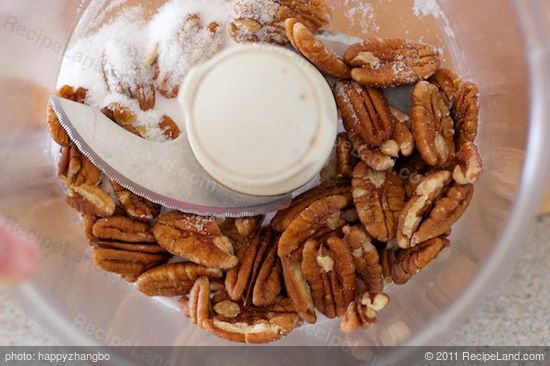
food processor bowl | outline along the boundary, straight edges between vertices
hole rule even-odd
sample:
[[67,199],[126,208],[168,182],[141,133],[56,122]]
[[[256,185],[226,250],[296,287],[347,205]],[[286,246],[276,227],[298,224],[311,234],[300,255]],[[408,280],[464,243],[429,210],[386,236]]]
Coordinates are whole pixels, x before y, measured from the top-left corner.
[[[438,345],[475,309],[488,291],[494,288],[515,257],[520,255],[524,236],[535,213],[545,182],[550,145],[545,141],[550,134],[550,89],[550,28],[542,1],[502,0],[436,0],[353,1],[331,0],[335,18],[328,28],[362,37],[372,36],[419,39],[442,48],[446,64],[466,79],[476,82],[480,92],[480,127],[478,141],[485,168],[484,177],[478,182],[470,209],[453,229],[451,246],[443,251],[435,261],[405,285],[387,287],[391,302],[372,327],[350,334],[340,333],[338,321],[322,320],[316,325],[302,327],[274,345],[355,345],[359,346]],[[45,115],[47,95],[56,88],[56,80],[65,50],[78,23],[91,30],[99,24],[90,9],[102,9],[104,15],[123,6],[155,2],[130,0],[120,1],[21,0],[0,3],[0,43],[4,46],[0,63],[0,215],[4,217],[1,223],[40,242],[41,260],[34,278],[12,291],[26,311],[64,345],[229,345],[223,341],[196,328],[170,304],[143,295],[116,276],[96,269],[90,258],[90,250],[81,229],[78,214],[63,203],[64,191],[57,177]],[[72,55],[92,67],[98,67],[97,60],[89,55]]]

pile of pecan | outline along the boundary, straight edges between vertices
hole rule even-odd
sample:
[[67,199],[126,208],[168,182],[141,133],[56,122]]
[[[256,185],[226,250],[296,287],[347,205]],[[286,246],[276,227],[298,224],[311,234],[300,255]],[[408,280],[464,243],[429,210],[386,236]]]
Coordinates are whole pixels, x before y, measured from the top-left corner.
[[[233,342],[264,343],[280,339],[304,322],[315,323],[320,313],[328,318],[339,318],[341,330],[347,332],[368,327],[390,301],[384,287],[390,283],[404,284],[425,267],[448,245],[452,226],[464,213],[472,199],[473,185],[482,173],[481,160],[475,143],[478,120],[478,93],[475,85],[440,67],[440,55],[434,47],[411,41],[392,39],[373,39],[351,46],[341,58],[326,48],[316,37],[316,30],[331,18],[322,1],[270,1],[277,5],[277,19],[269,21],[244,17],[257,2],[237,1],[237,10],[244,14],[232,24],[232,34],[240,41],[257,41],[256,31],[270,35],[273,42],[291,44],[323,73],[335,77],[334,96],[346,130],[337,137],[335,151],[336,163],[331,176],[325,176],[318,186],[296,197],[288,208],[280,211],[268,222],[262,217],[219,219],[165,210],[110,181],[81,154],[62,129],[51,110],[48,117],[53,139],[63,147],[58,174],[67,187],[67,202],[82,214],[86,236],[93,249],[93,260],[98,267],[135,283],[139,291],[148,296],[177,296],[182,313],[200,328]],[[383,88],[412,85],[412,111],[408,114],[389,105]],[[122,127],[131,128],[132,113],[121,106],[110,106],[103,111]],[[79,102],[85,102],[86,90],[63,87],[58,94]]]

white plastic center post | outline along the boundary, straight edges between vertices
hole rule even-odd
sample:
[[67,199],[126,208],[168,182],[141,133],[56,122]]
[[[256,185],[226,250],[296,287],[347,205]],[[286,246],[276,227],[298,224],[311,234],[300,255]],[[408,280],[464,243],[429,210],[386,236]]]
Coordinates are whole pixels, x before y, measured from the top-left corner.
[[192,149],[198,161],[211,176],[222,184],[236,191],[251,195],[270,196],[288,193],[306,184],[321,170],[332,150],[337,131],[337,109],[330,87],[320,72],[304,59],[293,52],[282,47],[265,45],[247,45],[230,48],[190,72],[182,85],[179,100],[185,113],[187,134]]

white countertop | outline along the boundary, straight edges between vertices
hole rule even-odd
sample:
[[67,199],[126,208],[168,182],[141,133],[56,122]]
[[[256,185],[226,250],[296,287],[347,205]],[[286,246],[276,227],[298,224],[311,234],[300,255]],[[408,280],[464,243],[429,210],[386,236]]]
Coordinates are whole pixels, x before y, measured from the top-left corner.
[[[545,217],[534,224],[527,239],[517,244],[523,247],[523,252],[511,268],[506,277],[462,327],[458,328],[446,343],[449,345],[550,345],[550,333],[548,329],[550,309],[550,288],[548,284],[550,280],[550,257],[549,253],[550,237],[550,217]],[[0,291],[0,346],[21,345],[31,345],[36,346],[57,345],[56,340],[49,336],[47,331],[25,314],[13,299],[8,291],[4,289]]]

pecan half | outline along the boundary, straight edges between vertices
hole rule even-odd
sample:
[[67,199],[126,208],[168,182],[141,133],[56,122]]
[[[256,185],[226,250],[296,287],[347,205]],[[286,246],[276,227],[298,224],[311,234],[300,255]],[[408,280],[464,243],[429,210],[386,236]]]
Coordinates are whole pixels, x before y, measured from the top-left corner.
[[394,283],[399,284],[403,284],[407,282],[418,272],[429,264],[440,253],[442,249],[449,245],[449,240],[443,237],[438,237],[429,240],[413,248],[402,250],[398,252],[395,262],[392,268],[392,278]]
[[287,293],[301,318],[313,325],[317,320],[310,288],[304,276],[300,261],[289,257],[282,257],[281,262],[283,270],[284,282]]
[[414,194],[402,209],[399,215],[397,233],[397,243],[400,248],[409,248],[414,245],[412,238],[422,222],[423,217],[429,210],[432,204],[444,191],[451,180],[451,173],[447,171],[439,171],[426,176],[418,185]]
[[111,179],[111,184],[116,195],[125,212],[132,218],[142,221],[148,222],[153,220],[160,214],[161,206],[151,202],[142,197],[138,196],[127,190],[116,182]]
[[338,195],[343,195],[351,202],[351,187],[348,179],[337,179],[328,181],[296,197],[288,208],[279,211],[274,217],[271,222],[271,227],[275,230],[281,232],[285,231],[292,222],[307,208],[313,203],[329,196]]
[[453,159],[455,154],[454,131],[454,124],[449,114],[449,110],[447,105],[439,90],[436,86],[425,81],[420,81],[414,88],[412,98],[412,130],[415,140],[417,148],[425,162],[431,166],[442,166]]
[[103,108],[101,111],[103,114],[123,128],[132,133],[138,136],[145,137],[146,135],[146,130],[142,127],[135,126],[137,119],[137,115],[129,107],[122,104],[118,102],[114,102]]
[[73,187],[85,184],[94,186],[100,183],[102,172],[94,166],[85,156],[81,154],[77,147],[72,142],[69,146],[62,147],[62,155],[59,164],[58,175],[62,180],[69,191]]
[[356,330],[360,328],[366,328],[376,321],[377,316],[380,311],[388,305],[389,301],[389,296],[383,293],[378,293],[374,294],[364,293],[361,298],[349,304],[344,315],[341,319],[340,327],[343,332],[348,333]]
[[210,309],[211,304],[210,297],[210,284],[207,277],[201,277],[195,283],[188,297],[184,297],[177,303],[184,314],[189,317],[193,323],[221,338],[231,341],[245,343],[268,343],[281,338],[290,333],[300,322],[297,314],[286,306],[281,298],[280,305],[276,304],[270,307],[264,308],[242,309],[238,304],[224,299],[216,303],[213,308],[218,315],[212,316]]
[[455,184],[451,186],[443,197],[434,202],[434,204],[429,214],[422,222],[418,229],[413,235],[411,239],[411,247],[444,234],[450,230],[452,225],[462,216],[470,204],[473,194],[474,189],[472,184],[462,185]]
[[317,69],[326,74],[339,78],[350,78],[350,68],[331,50],[324,45],[321,41],[316,38],[315,34],[304,25],[294,18],[290,18],[285,21],[286,34],[292,45],[297,50],[314,65]]
[[324,228],[328,228],[332,230],[340,226],[343,226],[344,222],[340,216],[341,212],[349,203],[347,197],[340,195],[335,195],[323,198],[313,203],[300,213],[290,224],[282,234],[279,240],[278,253],[280,257],[289,255],[300,247],[300,245],[317,232]]
[[126,280],[133,283],[141,274],[149,269],[166,262],[168,256],[164,254],[159,254],[145,253],[129,251],[109,249],[94,249],[92,256],[95,264],[102,270],[119,274]]
[[232,302],[234,301],[225,300],[217,303],[213,306],[213,310],[219,315],[224,318],[230,318],[228,319],[236,318],[240,313],[241,309],[238,303]]
[[392,137],[394,126],[394,121],[386,98],[382,92],[372,87],[364,87],[354,82],[340,81],[336,85],[334,91],[335,97],[338,107],[342,114],[344,126],[348,132],[353,131],[366,145],[377,145],[381,144]]
[[357,273],[359,274],[360,278],[364,281],[368,291],[373,294],[382,293],[384,285],[382,275],[383,271],[380,258],[376,247],[372,244],[371,239],[363,229],[357,226],[346,226],[343,228],[344,240],[347,244],[350,247]]
[[457,164],[453,172],[453,178],[456,183],[464,185],[476,183],[481,176],[483,169],[481,158],[477,147],[474,143],[467,141],[462,145],[455,158],[456,164]]
[[230,321],[218,317],[214,317],[203,322],[202,325],[204,329],[219,337],[230,341],[251,344],[260,344],[272,342],[282,338],[290,333],[295,327],[299,320],[295,313],[283,313],[279,314],[270,312],[261,314],[254,314],[254,316],[240,315]]
[[345,132],[338,134],[337,138],[336,149],[336,169],[338,176],[345,177],[351,177],[354,168],[358,161],[356,157],[352,155],[353,147],[347,136]]
[[190,318],[193,324],[203,327],[204,323],[210,319],[210,296],[211,288],[209,279],[206,277],[199,277],[194,283],[189,294],[189,298],[183,297],[178,301],[178,305],[184,315]]
[[405,124],[401,123],[396,123],[393,138],[396,142],[399,147],[399,150],[402,156],[410,156],[414,149],[415,144],[414,141],[414,137],[411,131]]
[[282,289],[282,271],[280,262],[277,256],[277,246],[270,229],[260,233],[247,244],[240,247],[238,254],[239,264],[227,272],[225,282],[227,292],[230,298],[235,301],[243,301],[246,306],[249,301],[256,306],[267,306],[273,304]]
[[479,102],[478,88],[475,84],[461,80],[456,74],[445,68],[437,70],[431,81],[436,84],[444,94],[450,106],[450,113],[455,123],[456,133],[456,137],[455,141],[458,146],[461,146],[467,142],[474,142],[477,135],[478,126]]
[[325,242],[310,240],[305,243],[303,250],[302,271],[306,280],[310,286],[313,302],[316,308],[322,313],[329,318],[343,315],[347,306],[353,299],[355,288],[355,266],[350,249],[344,241],[334,236],[330,236]]
[[106,43],[101,58],[101,67],[105,83],[108,90],[126,95],[129,98],[137,99],[141,110],[147,111],[155,106],[155,91],[152,76],[152,69],[143,62],[144,58],[139,49],[134,45],[129,42],[121,40],[113,40]]
[[404,205],[405,196],[402,179],[394,172],[377,172],[369,168],[363,163],[359,163],[354,171],[352,181],[352,190],[354,202],[360,219],[369,234],[376,239],[385,242],[395,239],[397,227],[397,217]]
[[383,87],[411,84],[429,77],[434,74],[440,65],[440,56],[438,51],[434,46],[408,40],[398,39],[371,39],[350,46],[344,55],[345,62],[352,67],[351,75],[354,80],[363,85],[369,85]]
[[169,140],[173,140],[179,137],[180,135],[180,130],[176,123],[175,123],[173,119],[166,115],[163,115],[159,124],[160,129],[162,130],[165,137]]
[[[58,145],[65,146],[69,146],[71,143],[70,139],[68,135],[61,125],[51,105],[48,105],[47,110],[47,121],[50,132],[52,138]],[[84,88],[79,88],[75,90],[72,86],[65,85],[58,90],[56,94],[60,97],[74,101],[78,103],[84,103],[87,95],[88,90]]]
[[123,216],[114,216],[98,220],[93,226],[92,231],[95,237],[99,239],[106,240],[119,241],[129,243],[155,243],[156,241],[152,233],[150,224],[142,222]]
[[78,211],[84,214],[93,215],[101,217],[107,217],[112,216],[115,212],[116,206],[114,201],[110,195],[99,187],[87,184],[83,184],[72,188],[73,194],[65,198],[67,203]]
[[192,263],[169,263],[151,269],[144,273],[138,278],[136,283],[138,290],[149,296],[182,296],[188,294],[197,279],[201,277],[214,278],[222,278],[224,273],[219,269],[209,268]]
[[230,240],[222,234],[219,227],[214,219],[196,216],[174,211],[160,217],[153,228],[153,233],[159,245],[172,254],[181,256],[193,262],[209,267],[225,269],[231,268],[237,265],[238,261],[237,257],[233,253],[233,246]]
[[369,167],[377,171],[386,171],[392,169],[395,165],[395,159],[391,156],[381,151],[380,147],[370,147],[363,142],[353,131],[348,131],[348,137],[357,154],[364,163]]

